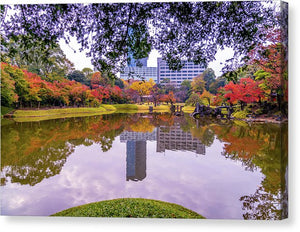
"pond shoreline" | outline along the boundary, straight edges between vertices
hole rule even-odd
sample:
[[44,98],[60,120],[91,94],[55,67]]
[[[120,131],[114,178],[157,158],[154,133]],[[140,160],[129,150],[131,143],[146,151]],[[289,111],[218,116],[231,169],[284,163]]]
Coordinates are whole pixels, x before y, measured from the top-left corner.
[[[247,122],[264,123],[275,123],[277,124],[284,123],[288,122],[288,119],[286,118],[281,119],[283,120],[275,120],[277,119],[273,117],[259,116],[261,117],[253,118],[239,119]],[[238,118],[237,120],[239,120]]]
[[[117,104],[111,105],[107,104],[103,104],[98,107],[67,107],[61,108],[61,107],[33,109],[29,108],[13,110],[3,115],[2,117],[8,119],[12,119],[16,121],[40,121],[44,120],[71,117],[77,117],[90,116],[105,115],[115,113],[149,113],[149,105],[124,104]],[[169,105],[160,105],[153,108],[153,112],[170,112],[170,108]]]
[[[149,109],[149,105],[124,104],[112,105],[108,105],[104,104],[99,107],[69,107],[61,108],[59,107],[55,108],[25,109],[15,110],[4,115],[3,114],[3,118],[11,119],[20,120],[24,119],[25,121],[38,120],[51,119],[53,116],[56,120],[58,118],[73,117],[94,116],[99,115],[103,115],[115,113],[150,113]],[[247,122],[260,123],[274,123],[278,124],[288,122],[288,118],[283,118],[282,120],[278,120],[273,116],[262,115],[255,118],[231,118],[231,120],[238,120]],[[161,105],[159,106],[153,107],[153,112],[171,112],[168,105]],[[183,113],[191,113],[191,109],[187,107],[183,107]]]

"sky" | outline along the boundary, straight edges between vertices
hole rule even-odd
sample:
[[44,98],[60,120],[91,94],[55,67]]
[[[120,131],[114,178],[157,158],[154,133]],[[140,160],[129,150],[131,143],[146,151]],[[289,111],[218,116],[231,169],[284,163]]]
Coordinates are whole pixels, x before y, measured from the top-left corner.
[[[86,51],[80,52],[79,49],[79,45],[76,41],[76,39],[72,38],[70,44],[66,44],[62,39],[59,43],[66,56],[70,61],[74,63],[75,67],[75,69],[80,70],[81,70],[86,67],[93,69],[93,65],[91,63],[91,58],[85,56]],[[208,68],[212,68],[215,72],[217,78],[218,77],[222,75],[221,69],[223,67],[221,63],[225,61],[225,60],[233,57],[233,50],[230,48],[226,48],[223,50],[219,50],[216,55],[215,57],[215,61],[211,62],[208,64]],[[148,67],[157,67],[157,58],[161,56],[160,55],[157,50],[152,50],[149,56],[147,64]],[[76,50],[76,53],[74,53],[74,50]]]

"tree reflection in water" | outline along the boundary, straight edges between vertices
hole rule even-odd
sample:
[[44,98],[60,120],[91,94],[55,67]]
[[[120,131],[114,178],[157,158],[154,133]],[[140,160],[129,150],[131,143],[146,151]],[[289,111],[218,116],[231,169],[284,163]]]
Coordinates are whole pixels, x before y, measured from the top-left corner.
[[243,122],[222,121],[208,118],[195,120],[188,115],[181,117],[175,117],[170,114],[133,115],[125,114],[109,115],[62,119],[28,123],[13,123],[1,126],[1,170],[2,174],[1,185],[5,185],[8,181],[25,185],[33,186],[40,182],[44,179],[59,174],[67,159],[74,151],[75,147],[80,145],[87,146],[94,144],[99,144],[103,152],[110,150],[116,137],[124,131],[144,133],[152,133],[155,128],[163,133],[168,133],[175,129],[190,134],[193,138],[208,147],[212,145],[216,138],[223,143],[223,151],[220,155],[237,162],[241,162],[246,171],[259,171],[265,175],[258,189],[252,194],[239,197],[242,205],[244,219],[280,219],[287,216],[287,170],[288,156],[287,141],[288,137],[287,124],[250,124]]
[[5,177],[1,178],[1,184],[4,185],[10,177],[12,183],[28,184],[32,186],[40,182],[44,179],[59,174],[68,156],[74,152],[75,147],[80,145],[89,146],[95,143],[100,145],[103,152],[107,151],[111,148],[114,138],[122,132],[128,116],[124,115],[120,115],[112,117],[102,116],[95,117],[73,118],[46,121],[30,123],[18,123],[2,126],[1,131],[2,138],[1,155],[1,171]]
[[225,143],[222,154],[229,159],[241,162],[247,171],[253,171],[259,169],[265,176],[255,193],[249,196],[243,196],[239,199],[243,204],[242,208],[246,211],[243,215],[244,219],[279,219],[287,217],[287,180],[288,148],[288,135],[287,124],[254,124],[250,126],[248,123],[238,121],[224,125],[212,124],[211,127],[218,139]]

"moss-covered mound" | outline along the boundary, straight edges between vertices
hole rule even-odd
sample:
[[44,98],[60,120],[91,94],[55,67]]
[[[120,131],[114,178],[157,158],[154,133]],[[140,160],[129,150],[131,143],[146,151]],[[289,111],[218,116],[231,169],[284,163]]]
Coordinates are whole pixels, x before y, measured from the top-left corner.
[[76,207],[70,208],[52,215],[50,216],[63,216],[86,217],[123,217],[146,218],[198,218],[200,219],[205,218],[195,212],[176,204],[160,201],[147,199],[137,198],[125,198],[123,199],[117,199],[98,202],[88,204]]

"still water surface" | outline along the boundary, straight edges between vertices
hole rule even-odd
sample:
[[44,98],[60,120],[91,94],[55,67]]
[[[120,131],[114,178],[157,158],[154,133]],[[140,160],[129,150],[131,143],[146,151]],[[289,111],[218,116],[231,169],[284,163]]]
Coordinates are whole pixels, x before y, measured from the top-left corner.
[[287,125],[267,124],[248,124],[244,122],[231,122],[208,119],[194,120],[188,115],[181,117],[175,117],[169,114],[115,114],[111,115],[51,120],[38,122],[3,122],[1,129],[1,215],[37,215],[46,216],[71,207],[93,202],[127,197],[155,199],[178,204],[195,211],[207,218],[229,219],[280,219],[286,212],[287,193],[285,189],[287,182],[286,178],[287,168],[287,147],[283,146],[287,141]]

